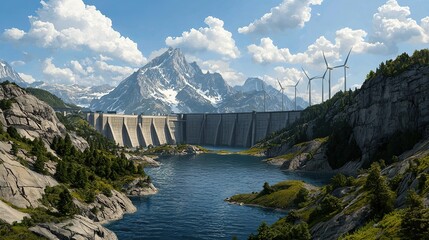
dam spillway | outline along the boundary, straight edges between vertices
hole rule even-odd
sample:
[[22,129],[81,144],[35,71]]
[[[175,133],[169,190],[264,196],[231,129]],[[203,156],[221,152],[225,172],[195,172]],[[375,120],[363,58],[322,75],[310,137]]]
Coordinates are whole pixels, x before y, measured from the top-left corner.
[[136,147],[143,146],[141,147],[155,146],[167,144],[188,144],[218,146],[241,147],[249,147],[273,133],[287,127],[291,126],[301,115],[301,111],[283,111],[279,112],[259,112],[237,113],[199,113],[179,114],[164,116],[127,115],[96,113],[88,113],[87,119],[91,126],[108,138],[116,142],[119,146]]

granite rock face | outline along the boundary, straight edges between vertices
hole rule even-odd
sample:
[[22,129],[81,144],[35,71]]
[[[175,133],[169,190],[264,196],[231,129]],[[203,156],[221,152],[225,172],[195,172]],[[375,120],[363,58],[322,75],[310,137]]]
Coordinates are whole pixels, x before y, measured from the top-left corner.
[[11,224],[16,221],[16,222],[20,222],[22,221],[24,217],[30,217],[28,214],[24,213],[21,212],[11,207],[2,201],[0,199],[0,219],[6,222],[7,223]]
[[80,202],[76,200],[74,201],[80,210],[83,215],[96,222],[106,223],[107,222],[120,219],[122,218],[124,214],[133,213],[137,211],[136,207],[132,203],[130,199],[125,195],[115,190],[111,191],[112,196],[107,196],[103,194],[98,194],[94,202],[90,204],[85,204]]
[[31,231],[39,235],[51,240],[73,239],[76,240],[117,240],[116,235],[111,231],[100,225],[100,223],[96,223],[91,220],[87,218],[82,216],[76,215],[73,219],[69,220],[59,223],[50,223],[40,224],[34,227],[30,228]]
[[0,197],[18,207],[24,208],[29,207],[35,207],[40,206],[39,200],[44,193],[44,189],[48,186],[54,186],[59,183],[51,177],[37,173],[24,166],[15,160],[14,156],[10,155],[3,150],[0,150]]
[[429,130],[429,66],[415,66],[410,69],[402,73],[395,77],[388,77],[378,76],[364,83],[354,100],[354,104],[347,110],[350,125],[353,126],[353,132],[355,139],[363,154],[362,161],[369,160],[377,150],[378,147],[396,132],[416,131],[427,134]]

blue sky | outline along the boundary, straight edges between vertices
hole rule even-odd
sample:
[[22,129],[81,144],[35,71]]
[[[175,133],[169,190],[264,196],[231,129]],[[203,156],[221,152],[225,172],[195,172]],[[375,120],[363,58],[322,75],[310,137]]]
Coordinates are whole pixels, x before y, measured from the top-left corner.
[[[347,88],[360,86],[369,70],[376,68],[381,61],[392,58],[403,52],[411,53],[416,49],[427,48],[429,41],[429,1],[425,0],[273,0],[164,0],[152,1],[130,0],[125,1],[103,0],[51,0],[39,1],[16,0],[2,2],[0,13],[0,58],[9,62],[25,79],[68,84],[97,85],[106,83],[114,86],[139,67],[169,47],[180,47],[189,61],[196,61],[204,71],[220,72],[230,85],[242,84],[247,77],[259,77],[276,86],[276,78],[286,85],[304,77],[300,70],[303,66],[311,76],[322,75],[325,69],[322,51],[332,66],[341,64],[350,48],[354,47],[348,63]],[[343,72],[337,68],[332,75],[332,92],[343,89]],[[312,83],[313,101],[321,101],[321,80]],[[307,96],[307,85],[303,79],[299,87],[299,96]],[[292,95],[292,88],[286,92]]]

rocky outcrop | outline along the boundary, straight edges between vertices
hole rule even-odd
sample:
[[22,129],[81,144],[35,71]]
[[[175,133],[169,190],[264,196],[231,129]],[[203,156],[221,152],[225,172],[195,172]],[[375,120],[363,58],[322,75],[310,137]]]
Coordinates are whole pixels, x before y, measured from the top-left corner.
[[416,131],[427,134],[429,130],[429,99],[427,95],[429,92],[429,66],[422,66],[416,65],[394,77],[385,77],[381,75],[377,76],[372,79],[365,81],[354,100],[354,104],[348,109],[346,113],[349,117],[349,123],[353,128],[353,132],[355,139],[363,154],[362,157],[363,161],[371,159],[379,146],[395,133],[399,131]]
[[364,225],[369,215],[369,207],[364,207],[360,209],[349,214],[345,214],[344,211],[336,215],[332,218],[325,222],[318,223],[310,229],[313,237],[313,239],[317,240],[322,239],[337,239],[341,236],[358,228]]
[[30,228],[31,231],[39,235],[51,240],[67,239],[92,240],[116,240],[117,238],[115,234],[111,231],[102,226],[98,223],[95,223],[91,220],[87,218],[82,216],[76,215],[73,219],[69,220],[59,223],[48,223],[40,224],[34,227]]
[[112,196],[107,196],[103,194],[98,194],[94,202],[89,204],[82,203],[74,199],[75,204],[77,205],[81,212],[81,214],[96,222],[106,223],[107,222],[120,219],[122,218],[124,214],[136,212],[136,208],[128,197],[122,193],[115,190],[111,191]]
[[20,222],[22,221],[24,217],[30,217],[28,214],[24,213],[21,212],[11,207],[2,201],[0,199],[0,219],[6,222],[7,223],[11,224],[14,222]]
[[16,206],[21,208],[32,207],[36,207],[40,205],[39,200],[44,193],[44,189],[48,186],[54,186],[58,184],[56,180],[49,176],[39,174],[29,169],[16,161],[14,156],[10,155],[3,150],[0,150],[0,197]]
[[133,161],[139,164],[143,164],[146,167],[159,167],[160,165],[160,163],[152,158],[147,156],[142,155],[142,156],[137,155],[133,155],[127,154],[125,155],[128,160]]
[[130,196],[144,196],[149,195],[156,194],[158,191],[155,186],[151,182],[149,177],[144,177],[146,178],[139,178],[135,179],[129,183],[124,186],[123,189],[129,197]]
[[[53,109],[47,104],[34,96],[29,94],[24,90],[12,84],[2,84],[0,87],[0,99],[10,100],[11,104],[9,109],[0,110],[0,121],[4,127],[12,126],[17,129],[18,133],[23,137],[30,139],[41,138],[49,145],[55,136],[60,136],[64,137],[66,133],[66,129],[62,123],[58,119]],[[89,146],[87,142],[82,138],[72,134],[71,136],[73,142],[77,148],[83,150]]]

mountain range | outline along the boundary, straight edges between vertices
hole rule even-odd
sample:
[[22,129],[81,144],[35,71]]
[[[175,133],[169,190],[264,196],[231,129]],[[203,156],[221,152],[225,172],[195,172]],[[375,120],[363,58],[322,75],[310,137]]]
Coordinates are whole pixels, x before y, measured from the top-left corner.
[[[88,108],[94,111],[115,111],[128,114],[135,113],[142,113],[150,115],[169,114],[173,112],[177,113],[208,112],[235,112],[268,111],[282,111],[282,101],[284,101],[283,110],[295,110],[295,102],[275,88],[258,78],[248,78],[243,85],[231,87],[219,73],[203,72],[196,62],[188,63],[180,49],[169,48],[166,52],[154,59],[125,79],[115,88],[109,85],[93,86],[67,85],[56,83],[50,83],[38,81],[30,84],[24,81],[14,69],[6,61],[0,61],[0,81],[8,80],[16,83],[20,86],[44,89],[59,97],[65,102]],[[297,98],[297,110],[308,107],[308,103],[301,98]]]
[[[264,94],[266,110],[275,111],[282,109],[282,93],[258,78],[250,78],[241,86],[230,87],[220,74],[207,72],[204,74],[196,62],[188,63],[180,49],[169,48],[167,51],[135,72],[123,81],[110,93],[92,102],[90,107],[92,110],[113,111],[123,113],[168,114],[172,112],[188,113],[195,112],[239,112],[264,111]],[[294,110],[294,103],[284,94],[284,110]],[[306,102],[298,98],[297,104],[299,109],[306,107]]]

